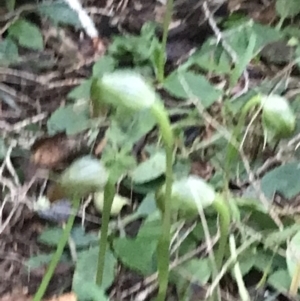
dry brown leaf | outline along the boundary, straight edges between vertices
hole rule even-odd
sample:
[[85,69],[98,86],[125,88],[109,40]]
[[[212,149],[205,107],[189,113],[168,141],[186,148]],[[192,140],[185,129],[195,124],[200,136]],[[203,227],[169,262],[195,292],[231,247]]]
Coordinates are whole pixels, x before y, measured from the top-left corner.
[[105,147],[107,143],[107,139],[105,136],[97,145],[94,152],[96,156],[100,155]]
[[6,294],[0,298],[0,301],[31,301],[32,299],[32,297],[29,297],[27,294],[27,289],[23,288],[25,289],[18,288],[20,289],[15,289],[15,290],[8,294]]
[[32,153],[31,158],[31,162],[38,167],[50,169],[58,169],[65,165],[80,149],[81,143],[80,139],[77,137],[69,137],[62,133],[49,137],[42,138],[37,140],[32,147],[31,151]]

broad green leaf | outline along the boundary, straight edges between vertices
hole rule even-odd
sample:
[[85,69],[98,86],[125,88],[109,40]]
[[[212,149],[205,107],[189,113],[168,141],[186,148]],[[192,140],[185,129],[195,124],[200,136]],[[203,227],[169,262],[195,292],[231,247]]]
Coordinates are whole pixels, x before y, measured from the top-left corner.
[[92,83],[92,79],[87,79],[89,80],[84,80],[80,85],[71,90],[68,94],[68,98],[71,99],[77,100],[80,99],[87,99],[87,101],[90,97],[90,91]]
[[[24,264],[24,265],[29,271],[32,269],[41,268],[39,267],[45,266],[45,265],[50,263],[54,253],[49,253],[47,254],[40,254],[36,256],[34,256],[28,259]],[[63,254],[60,259],[60,262],[67,262],[68,260],[68,256],[65,254]]]
[[58,108],[51,116],[47,121],[47,125],[48,133],[52,135],[59,132],[66,131],[66,135],[73,135],[77,133],[81,132],[89,128],[90,125],[90,121],[88,113],[88,109],[84,106],[79,107],[72,105],[66,105],[68,106]]
[[[98,237],[96,234],[92,233],[85,233],[84,229],[82,227],[78,226],[74,228],[73,227],[71,234],[72,239],[74,242],[77,248],[87,247],[98,242]],[[44,244],[46,244],[52,246],[57,246],[63,232],[63,229],[58,227],[52,227],[48,229],[47,229],[40,234],[38,238],[38,241]]]
[[232,71],[230,76],[230,80],[231,86],[234,86],[238,81],[238,80],[244,71],[247,67],[251,60],[255,55],[255,50],[256,38],[257,38],[256,34],[252,33],[249,38],[247,47],[243,53],[239,56],[238,60],[235,65],[235,66]]
[[78,14],[65,3],[60,1],[55,1],[52,3],[43,3],[38,6],[38,11],[43,15],[48,18],[55,24],[63,24],[72,25],[78,28],[82,27],[81,23],[78,17]]
[[155,215],[150,215],[152,216],[148,216],[147,218],[141,226],[137,235],[137,238],[148,238],[151,240],[157,240],[161,233],[161,226],[159,218],[159,215],[158,217]]
[[93,66],[93,70],[92,72],[94,77],[101,77],[103,74],[114,71],[116,63],[116,62],[112,57],[108,56],[103,56],[105,57],[101,57]]
[[261,51],[263,47],[270,43],[278,40],[282,38],[282,33],[271,27],[251,22],[253,21],[249,21],[244,24],[236,29],[236,28],[226,31],[226,35],[228,35],[227,41],[237,54],[238,58],[243,57],[244,53],[248,49],[251,38],[253,39],[253,36],[255,36],[255,46],[252,52],[254,57]]
[[108,53],[119,61],[128,63],[132,63],[136,66],[143,66],[151,61],[154,66],[154,70],[156,65],[155,61],[155,57],[159,46],[159,42],[155,35],[155,27],[150,23],[145,23],[142,28],[139,36],[130,35],[126,35],[118,36],[114,37],[113,41],[108,50]]
[[291,279],[292,279],[295,273],[299,268],[300,262],[300,232],[298,232],[298,233],[294,235],[292,239],[287,243],[286,256],[286,261],[288,269],[289,274]]
[[210,72],[214,72],[220,74],[229,73],[231,70],[231,64],[230,59],[227,53],[223,49],[220,45],[218,46],[214,45],[210,45],[206,43],[197,51],[189,58],[187,65],[197,65],[203,69]]
[[[271,27],[247,21],[241,24],[223,32],[224,37],[226,37],[226,41],[237,55],[237,58],[239,67],[239,71],[241,71],[242,67],[253,58],[268,44],[282,38],[282,33]],[[220,45],[218,39],[212,38],[203,44],[200,50],[193,54],[185,65],[187,67],[194,65],[194,64],[199,66],[203,69],[209,71],[223,74],[224,73],[231,73],[231,68],[232,60],[228,55],[227,51]]]
[[115,253],[125,266],[144,275],[149,275],[155,271],[155,267],[153,259],[154,253],[155,255],[158,239],[158,237],[153,238],[147,237],[140,237],[135,239],[123,238],[117,238],[113,244]]
[[15,4],[16,0],[6,0],[5,3],[6,1],[6,6],[8,10],[9,12],[10,10],[10,12],[14,10],[15,6]]
[[136,213],[142,216],[147,216],[151,214],[156,211],[157,207],[156,209],[155,197],[154,193],[148,193],[144,199],[142,201],[138,208]]
[[42,34],[39,29],[36,25],[23,19],[19,19],[11,25],[8,30],[9,36],[15,38],[21,46],[31,49],[36,50],[43,50],[43,38]]
[[[82,289],[85,285],[82,283],[95,283],[95,281],[97,270],[98,255],[99,249],[97,246],[88,250],[79,253],[77,262],[73,278],[72,288],[77,295],[80,300],[83,299],[84,301],[86,297],[84,294],[85,291]],[[109,249],[108,251],[107,249],[105,257],[104,274],[103,282],[101,286],[101,289],[105,290],[110,287],[113,282],[115,278],[115,270],[117,262],[114,256]]]
[[58,243],[61,236],[63,232],[63,229],[59,227],[52,227],[48,229],[47,229],[40,234],[38,238],[38,241],[41,243],[46,244],[52,246],[57,246]]
[[147,160],[138,165],[136,169],[131,174],[133,182],[137,184],[142,184],[146,182],[149,182],[159,177],[165,173],[166,167],[166,158],[165,153],[159,152],[158,152],[151,157]]
[[276,289],[277,291],[282,292],[287,292],[291,283],[291,278],[290,280],[289,274],[287,270],[277,270],[268,278],[267,283]]
[[105,185],[108,178],[108,173],[106,169],[100,160],[91,156],[87,155],[76,160],[66,169],[63,172],[58,179],[59,184],[65,192],[69,195],[85,195],[89,193],[97,192],[103,190]]
[[189,281],[192,282],[200,283],[204,285],[207,283],[211,275],[211,265],[208,258],[201,258],[199,259],[192,259],[183,264],[180,265],[173,270],[173,273],[176,273],[177,277],[182,277],[182,275],[189,275]]
[[179,71],[177,70],[170,74],[165,80],[163,84],[164,89],[165,89],[172,95],[179,98],[186,99],[197,97],[205,108],[209,107],[221,96],[221,92],[214,88],[207,80],[204,76],[188,71]]
[[[247,274],[253,267],[255,263],[256,257],[254,250],[250,249],[249,249],[240,256],[239,255],[238,261],[241,272],[243,276]],[[233,271],[231,271],[233,277],[235,278]]]
[[285,18],[290,17],[294,17],[300,13],[300,4],[299,0],[288,0],[290,1],[282,0],[276,0],[276,10],[280,17]]
[[143,110],[132,114],[124,114],[120,111],[118,115],[112,121],[110,127],[106,133],[106,137],[113,145],[125,148],[131,151],[134,144],[151,130],[155,126],[156,122],[154,118],[151,113],[147,110]]
[[81,279],[81,281],[79,281],[73,286],[73,290],[76,294],[80,301],[92,301],[90,300],[97,301],[109,301],[109,297],[105,296],[105,292],[103,288],[99,287],[95,282],[96,281],[86,281],[85,279]]
[[0,42],[0,66],[7,66],[12,62],[16,61],[17,60],[19,55],[18,52],[18,48],[11,38],[7,38]]
[[290,199],[294,197],[299,194],[300,190],[300,162],[291,162],[284,165],[277,167],[270,171],[262,178],[261,183],[261,188],[265,195],[270,199],[272,199],[275,193],[278,192],[282,194],[285,198]]

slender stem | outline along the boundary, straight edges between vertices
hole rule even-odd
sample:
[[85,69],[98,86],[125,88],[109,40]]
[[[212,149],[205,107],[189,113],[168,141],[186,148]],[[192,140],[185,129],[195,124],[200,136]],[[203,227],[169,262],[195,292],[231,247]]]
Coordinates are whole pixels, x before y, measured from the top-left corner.
[[291,296],[296,296],[299,288],[300,280],[300,263],[298,262],[295,269],[292,279],[292,281],[290,287],[289,292]]
[[227,204],[224,199],[222,195],[217,195],[212,205],[219,214],[219,219],[220,239],[218,244],[218,248],[215,254],[216,254],[215,257],[216,265],[219,272],[221,268],[227,245],[229,233],[230,221],[230,211]]
[[[232,136],[233,140],[235,140],[239,142],[241,133],[242,133],[242,127],[244,126],[246,119],[247,115],[252,108],[257,105],[261,104],[261,95],[259,94],[253,97],[245,104],[241,110],[240,116],[238,120],[238,124],[234,128]],[[238,151],[238,149],[236,149],[236,146],[229,142],[227,149],[226,162],[225,172],[229,175],[231,162],[236,158]]]
[[159,290],[157,298],[157,301],[164,301],[165,299],[168,285],[169,271],[169,249],[171,237],[170,238],[171,224],[171,199],[173,176],[173,172],[172,168],[173,164],[173,159],[174,139],[168,115],[166,111],[161,103],[158,102],[153,106],[152,111],[153,115],[155,116],[160,128],[160,132],[164,143],[166,154],[166,173],[165,190],[164,209],[162,219],[162,231],[161,236],[158,243],[157,250],[158,279],[159,285]]
[[173,0],[168,0],[165,14],[164,19],[163,28],[163,32],[162,43],[159,55],[158,68],[158,72],[157,77],[159,82],[162,82],[164,79],[164,70],[166,58],[166,47],[168,34],[169,26],[171,21],[173,9]]
[[96,284],[100,286],[101,286],[102,282],[104,269],[106,249],[107,245],[108,229],[110,217],[110,214],[113,201],[115,194],[115,181],[110,178],[109,178],[105,186],[104,191],[104,205],[102,219],[101,231],[101,235],[99,241],[99,247],[98,260],[97,269]]
[[[58,243],[56,251],[54,255],[53,256],[47,271],[43,278],[38,290],[35,295],[33,299],[33,301],[40,301],[43,297],[47,288],[52,277],[56,267],[61,257],[65,247],[68,242],[68,239],[73,226],[76,214],[71,214],[68,219],[66,226]],[[73,208],[75,212],[77,212],[80,204],[80,198],[74,198],[73,203]]]
[[247,290],[244,283],[242,274],[241,272],[239,263],[237,259],[237,253],[235,240],[233,235],[230,235],[229,241],[231,254],[231,257],[235,262],[233,269],[234,274],[236,279],[237,284],[241,301],[250,301],[251,299]]

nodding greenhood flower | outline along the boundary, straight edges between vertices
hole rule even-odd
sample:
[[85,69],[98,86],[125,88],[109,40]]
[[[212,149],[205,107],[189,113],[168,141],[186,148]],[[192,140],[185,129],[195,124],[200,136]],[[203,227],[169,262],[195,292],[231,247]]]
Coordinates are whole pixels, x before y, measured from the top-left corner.
[[267,96],[261,96],[262,114],[262,118],[264,127],[266,131],[270,133],[273,137],[278,138],[286,138],[290,136],[293,132],[295,128],[296,124],[296,117],[290,106],[288,102],[284,97],[277,95],[271,95]]
[[132,71],[127,71],[117,71],[103,75],[104,76],[96,81],[92,88],[96,90],[95,96],[97,94],[99,100],[107,103],[117,107],[121,105],[128,109],[135,111],[151,108],[156,100],[156,94],[154,90],[147,84],[143,77],[136,73]]
[[[203,209],[209,206],[215,201],[216,195],[214,188],[203,180],[203,179],[193,175],[188,176],[188,177],[174,182],[172,186],[171,206],[172,212],[178,212],[179,216],[185,219],[193,219],[199,215],[199,209]],[[164,211],[164,197],[165,187],[163,186],[157,194],[156,199],[158,208],[162,211]]]
[[85,156],[78,159],[71,164],[60,176],[58,180],[59,185],[65,191],[67,195],[72,195],[81,196],[85,195],[89,193],[97,192],[103,190],[108,178],[108,174],[103,164],[98,159],[91,156]]

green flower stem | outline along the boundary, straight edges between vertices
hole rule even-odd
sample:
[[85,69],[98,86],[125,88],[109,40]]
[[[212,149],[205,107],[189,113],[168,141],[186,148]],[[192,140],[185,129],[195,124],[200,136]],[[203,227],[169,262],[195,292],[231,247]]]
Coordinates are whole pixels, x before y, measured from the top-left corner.
[[78,211],[80,204],[80,198],[74,198],[73,203],[74,214],[71,214],[68,219],[66,226],[58,243],[56,251],[54,255],[53,256],[47,271],[43,278],[38,290],[35,295],[33,299],[33,301],[40,301],[43,297],[47,288],[52,277],[56,267],[59,262],[62,255],[65,247],[68,242],[69,236],[73,226],[76,214],[74,213]]
[[233,235],[230,235],[229,241],[231,256],[235,263],[233,269],[234,274],[236,279],[237,284],[241,301],[250,301],[251,299],[248,292],[244,282],[239,263],[237,257],[237,253],[235,240]]
[[105,261],[105,257],[107,245],[108,229],[109,225],[110,215],[112,205],[115,194],[115,181],[110,178],[109,178],[105,186],[104,191],[104,204],[102,217],[101,230],[101,235],[99,241],[99,245],[98,262],[97,267],[96,284],[100,286],[101,286],[103,277],[104,267]]
[[220,239],[218,244],[218,248],[215,254],[215,257],[216,265],[219,272],[222,267],[223,259],[224,257],[228,241],[230,222],[230,211],[228,205],[225,201],[222,195],[218,194],[212,205],[219,215],[219,219]]
[[[232,137],[233,139],[231,140],[239,142],[241,133],[242,133],[242,129],[245,123],[247,115],[249,112],[253,107],[261,104],[261,95],[259,94],[251,98],[244,106],[241,111],[241,113],[237,124],[233,131]],[[225,170],[229,173],[231,162],[236,158],[238,151],[235,144],[229,143],[228,146],[227,151],[226,162],[226,166]]]
[[170,238],[171,224],[171,199],[173,176],[173,169],[172,171],[173,161],[174,139],[172,130],[168,115],[164,107],[160,102],[156,102],[151,109],[152,112],[155,117],[160,128],[160,132],[164,143],[166,154],[166,173],[165,190],[164,209],[162,219],[162,231],[161,236],[158,243],[157,250],[158,279],[159,285],[159,289],[157,299],[157,301],[164,301],[165,299],[168,285],[169,271],[169,249],[171,237]]
[[165,13],[163,25],[163,32],[162,43],[159,55],[158,65],[157,76],[159,82],[163,82],[164,78],[164,70],[166,58],[166,47],[168,35],[169,26],[171,21],[173,9],[173,0],[167,0],[166,12]]

